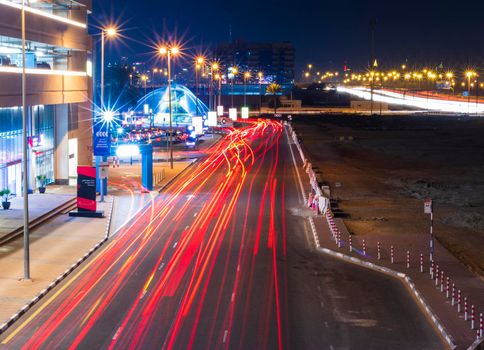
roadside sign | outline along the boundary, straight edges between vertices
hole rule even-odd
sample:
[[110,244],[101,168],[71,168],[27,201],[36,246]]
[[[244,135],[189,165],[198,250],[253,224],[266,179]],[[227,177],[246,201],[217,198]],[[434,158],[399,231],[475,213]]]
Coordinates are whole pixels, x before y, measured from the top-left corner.
[[96,212],[96,168],[91,166],[78,166],[77,169],[78,174],[77,185],[77,206],[79,211]]
[[425,199],[424,204],[424,213],[427,214],[431,214],[432,212],[432,200],[430,199]]

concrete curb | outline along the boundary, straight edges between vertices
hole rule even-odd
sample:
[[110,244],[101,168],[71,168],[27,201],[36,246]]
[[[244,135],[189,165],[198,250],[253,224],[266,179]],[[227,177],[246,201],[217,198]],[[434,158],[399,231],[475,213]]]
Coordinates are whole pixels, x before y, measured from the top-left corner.
[[23,315],[35,305],[43,298],[56,286],[61,282],[86,260],[108,240],[109,236],[110,229],[110,225],[112,217],[114,201],[114,196],[109,209],[108,219],[106,226],[104,238],[100,241],[68,268],[45,288],[36,296],[25,305],[16,313],[9,319],[4,323],[0,325],[0,335],[6,331]]

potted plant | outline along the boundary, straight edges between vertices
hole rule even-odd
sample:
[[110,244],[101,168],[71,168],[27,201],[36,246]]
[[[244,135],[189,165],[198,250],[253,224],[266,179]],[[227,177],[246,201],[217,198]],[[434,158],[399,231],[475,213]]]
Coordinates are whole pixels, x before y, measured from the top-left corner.
[[6,188],[0,191],[0,195],[2,202],[2,206],[4,210],[8,210],[10,207],[11,204],[9,200],[15,197],[15,194],[12,194],[10,190],[7,188]]
[[37,177],[36,177],[39,183],[39,192],[43,194],[46,190],[45,183],[46,185],[46,175],[37,175]]

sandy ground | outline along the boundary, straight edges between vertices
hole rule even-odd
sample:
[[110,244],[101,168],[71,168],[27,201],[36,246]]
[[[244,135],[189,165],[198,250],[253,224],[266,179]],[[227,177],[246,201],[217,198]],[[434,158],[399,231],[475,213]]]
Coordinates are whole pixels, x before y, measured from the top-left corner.
[[299,117],[293,122],[312,161],[319,171],[321,179],[331,186],[331,196],[338,199],[338,205],[349,216],[345,221],[350,233],[358,235],[375,235],[381,233],[392,233],[399,234],[414,233],[429,234],[430,217],[423,212],[423,198],[432,197],[434,204],[434,232],[438,240],[473,271],[484,279],[484,119],[460,117],[427,116],[385,117],[319,116],[315,117]]

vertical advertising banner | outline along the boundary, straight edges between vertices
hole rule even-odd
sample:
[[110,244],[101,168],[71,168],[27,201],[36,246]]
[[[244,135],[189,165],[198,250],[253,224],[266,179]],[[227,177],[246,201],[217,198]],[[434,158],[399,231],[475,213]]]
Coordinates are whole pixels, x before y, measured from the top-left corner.
[[103,120],[102,116],[95,116],[93,122],[93,152],[94,156],[110,156],[111,139],[110,138],[108,124]]
[[236,121],[237,119],[237,109],[235,108],[230,108],[229,111],[229,116],[231,120]]
[[242,107],[241,110],[241,118],[244,119],[248,119],[249,117],[249,108],[247,107]]
[[91,166],[78,166],[77,169],[78,174],[77,187],[77,203],[78,211],[81,212],[81,211],[96,212],[96,168]]
[[217,113],[213,111],[209,111],[208,114],[207,126],[212,127],[216,127],[218,123],[217,114]]

